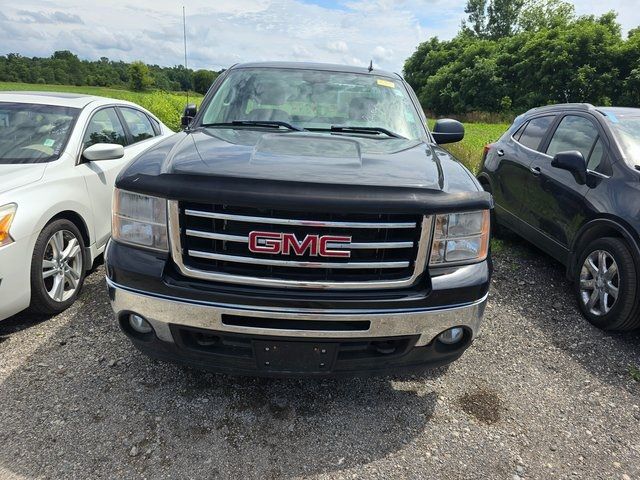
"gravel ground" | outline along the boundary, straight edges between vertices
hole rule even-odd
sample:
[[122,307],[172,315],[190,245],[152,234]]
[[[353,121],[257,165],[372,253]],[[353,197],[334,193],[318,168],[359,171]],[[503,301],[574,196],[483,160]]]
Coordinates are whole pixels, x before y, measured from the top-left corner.
[[411,377],[328,380],[274,380],[218,376],[150,360],[138,353],[118,330],[112,318],[105,291],[102,266],[91,274],[79,301],[69,311],[45,321],[20,315],[0,325],[0,478],[197,478],[499,478],[586,478],[623,479],[640,478],[640,384],[631,377],[629,365],[640,365],[640,334],[608,335],[593,328],[580,317],[560,266],[536,250],[511,239],[496,257],[495,275],[483,333],[459,361],[447,368]]

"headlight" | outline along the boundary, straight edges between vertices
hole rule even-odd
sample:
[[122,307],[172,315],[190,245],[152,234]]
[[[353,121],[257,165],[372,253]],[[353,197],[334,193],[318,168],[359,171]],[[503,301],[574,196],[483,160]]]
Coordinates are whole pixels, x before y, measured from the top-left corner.
[[9,232],[14,218],[17,210],[17,206],[14,202],[0,207],[0,247],[8,245],[14,241]]
[[161,251],[168,251],[167,216],[167,201],[161,198],[115,189],[114,196],[112,219],[112,239],[125,243]]
[[481,211],[436,215],[435,224],[435,229],[430,261],[430,266],[470,263],[483,260],[487,257],[489,240],[490,220],[489,210]]

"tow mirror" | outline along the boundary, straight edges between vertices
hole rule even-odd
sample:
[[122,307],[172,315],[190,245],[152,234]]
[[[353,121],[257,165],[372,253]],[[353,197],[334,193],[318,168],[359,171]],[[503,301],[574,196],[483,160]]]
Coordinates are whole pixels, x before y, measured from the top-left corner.
[[581,152],[577,151],[566,151],[564,152],[560,152],[555,155],[551,163],[553,167],[566,170],[572,173],[577,183],[582,185],[586,183],[587,179],[587,169],[585,160]]
[[181,123],[182,127],[187,128],[193,119],[196,115],[197,111],[197,106],[194,104],[187,104],[184,110],[183,115],[181,118]]
[[123,157],[125,153],[123,146],[118,144],[98,143],[86,148],[83,152],[83,156],[86,160],[91,161],[113,160],[118,159]]
[[464,137],[465,132],[463,124],[456,120],[450,119],[441,119],[436,121],[434,128],[432,132],[433,137],[437,144],[443,144],[461,141]]

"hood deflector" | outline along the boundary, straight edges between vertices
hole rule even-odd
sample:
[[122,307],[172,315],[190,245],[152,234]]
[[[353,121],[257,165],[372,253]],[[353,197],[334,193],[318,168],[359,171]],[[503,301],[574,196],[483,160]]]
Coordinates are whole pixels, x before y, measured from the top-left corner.
[[232,205],[304,211],[334,211],[358,213],[387,213],[422,214],[477,210],[492,208],[493,202],[490,194],[484,191],[447,193],[440,190],[433,190],[421,188],[328,184],[215,176],[200,176],[181,174],[167,174],[155,175],[136,174],[118,179],[117,188],[170,199],[206,203],[220,203]]

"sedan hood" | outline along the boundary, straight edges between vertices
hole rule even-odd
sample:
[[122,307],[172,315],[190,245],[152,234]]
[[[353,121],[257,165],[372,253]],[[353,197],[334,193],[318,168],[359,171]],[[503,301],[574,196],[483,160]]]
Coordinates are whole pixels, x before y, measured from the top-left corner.
[[38,163],[36,164],[0,164],[0,194],[7,192],[16,188],[22,187],[41,179],[46,169],[47,163]]
[[162,173],[212,175],[271,180],[281,180],[330,184],[380,185],[440,189],[438,159],[431,147],[420,141],[394,138],[374,139],[351,136],[306,133],[267,133],[237,129],[208,129],[197,131],[186,137],[173,151]]

